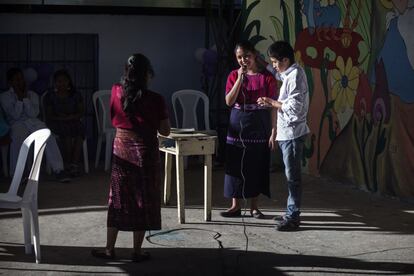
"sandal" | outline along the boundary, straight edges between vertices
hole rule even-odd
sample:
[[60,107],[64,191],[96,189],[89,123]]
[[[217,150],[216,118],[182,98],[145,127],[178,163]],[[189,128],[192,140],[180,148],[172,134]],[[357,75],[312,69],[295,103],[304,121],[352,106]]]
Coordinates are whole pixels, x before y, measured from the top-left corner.
[[94,257],[102,259],[106,259],[111,260],[115,259],[115,253],[112,249],[108,255],[105,249],[98,250],[100,249],[94,249],[91,251],[91,255]]
[[131,259],[132,261],[137,263],[149,260],[150,258],[151,260],[151,256],[149,252],[144,252],[141,254],[134,253],[131,255]]
[[265,217],[263,213],[259,210],[255,209],[257,210],[251,210],[250,212],[252,217],[253,217],[257,219],[264,219]]

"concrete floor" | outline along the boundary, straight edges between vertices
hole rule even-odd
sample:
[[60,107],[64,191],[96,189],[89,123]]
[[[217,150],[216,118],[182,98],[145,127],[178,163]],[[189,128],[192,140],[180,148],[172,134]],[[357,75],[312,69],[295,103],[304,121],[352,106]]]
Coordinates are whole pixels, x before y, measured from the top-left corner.
[[[0,274],[5,275],[306,275],[414,275],[414,204],[374,195],[356,189],[349,185],[336,183],[327,179],[304,176],[304,183],[302,225],[300,231],[287,233],[275,231],[272,216],[283,213],[286,196],[286,191],[282,172],[271,173],[272,199],[260,198],[261,209],[266,215],[266,220],[259,220],[249,217],[225,219],[219,216],[219,212],[226,208],[230,202],[222,197],[223,168],[216,168],[213,172],[213,213],[211,222],[203,222],[203,173],[201,167],[193,164],[186,172],[186,224],[178,225],[174,184],[171,206],[162,206],[162,231],[151,232],[152,236],[147,238],[143,246],[153,257],[151,261],[137,264],[129,261],[132,243],[132,233],[122,232],[118,236],[116,261],[107,262],[90,257],[90,249],[104,245],[106,232],[106,208],[109,174],[97,170],[65,184],[53,182],[43,175],[39,188],[39,203],[42,264],[35,264],[33,255],[24,255],[21,213],[17,211],[0,210]],[[0,190],[5,192],[7,179],[0,179]]]

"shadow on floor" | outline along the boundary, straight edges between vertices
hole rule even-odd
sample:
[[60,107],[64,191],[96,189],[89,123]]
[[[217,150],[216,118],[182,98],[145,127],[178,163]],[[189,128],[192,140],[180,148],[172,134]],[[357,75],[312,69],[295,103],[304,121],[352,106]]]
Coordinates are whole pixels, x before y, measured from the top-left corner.
[[[4,262],[0,270],[12,273],[37,272],[42,273],[53,273],[60,272],[76,274],[111,274],[126,273],[130,275],[167,275],[286,275],[297,272],[326,273],[344,273],[370,275],[406,275],[414,272],[414,264],[393,262],[371,261],[365,261],[358,259],[336,257],[282,254],[250,251],[246,253],[240,250],[226,249],[180,248],[156,248],[148,250],[153,257],[151,261],[140,263],[133,263],[129,260],[130,248],[117,248],[117,260],[107,261],[96,259],[90,255],[91,248],[70,246],[54,246],[42,245],[42,265],[32,265],[26,269],[24,263],[33,263],[34,257],[23,254],[23,246],[18,244],[4,243],[0,242],[0,247],[3,254],[0,255],[0,260]],[[61,269],[53,269],[46,265],[62,265]],[[116,268],[116,270],[108,271],[108,267]],[[105,271],[100,272],[101,267],[105,267]]]

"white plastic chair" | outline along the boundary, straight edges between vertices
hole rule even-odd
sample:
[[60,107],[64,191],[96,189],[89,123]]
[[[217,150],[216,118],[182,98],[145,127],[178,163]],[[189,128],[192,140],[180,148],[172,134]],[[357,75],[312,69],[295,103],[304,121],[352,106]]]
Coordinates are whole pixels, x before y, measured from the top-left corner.
[[[172,94],[172,103],[175,117],[176,127],[179,128],[193,128],[196,130],[210,130],[209,117],[209,99],[206,94],[202,92],[197,90],[186,89],[177,91]],[[198,124],[198,118],[197,109],[199,101],[202,101],[203,106],[204,120],[204,129],[200,129],[200,127]],[[184,167],[187,168],[188,166],[188,159],[186,156],[184,159]],[[180,119],[178,112],[178,103],[181,107],[182,113]]]
[[105,163],[104,170],[107,171],[109,170],[112,153],[112,147],[115,136],[116,131],[112,124],[110,116],[110,106],[111,90],[102,90],[96,91],[93,95],[93,101],[97,123],[98,133],[98,137],[96,153],[95,164],[95,168],[99,167],[98,166],[102,144],[104,140],[106,144],[105,149]]
[[[89,160],[88,155],[87,138],[85,137],[82,145],[83,151],[84,169],[85,173],[89,173]],[[46,111],[44,103],[45,96],[48,94],[48,91],[46,91],[42,94],[40,104],[42,115],[42,119],[45,123],[46,121]],[[47,166],[47,169],[50,175],[51,170],[49,166]]]
[[[177,128],[193,128],[199,131],[197,112],[197,107],[200,100],[203,102],[204,112],[204,118],[205,130],[210,130],[209,117],[209,100],[206,94],[200,91],[187,89],[177,91],[172,94],[172,102],[175,118]],[[182,117],[178,119],[177,104],[180,104],[182,111]]]
[[[39,234],[38,207],[37,199],[39,175],[43,154],[46,146],[46,142],[52,133],[46,128],[35,131],[24,140],[19,152],[17,164],[10,188],[7,193],[0,193],[0,208],[13,209],[21,209],[23,220],[25,253],[30,255],[33,246],[31,240],[32,238],[35,252],[36,263],[40,263],[41,258]],[[17,193],[22,180],[22,176],[25,168],[29,150],[34,142],[33,162],[24,192],[22,197],[18,196]]]

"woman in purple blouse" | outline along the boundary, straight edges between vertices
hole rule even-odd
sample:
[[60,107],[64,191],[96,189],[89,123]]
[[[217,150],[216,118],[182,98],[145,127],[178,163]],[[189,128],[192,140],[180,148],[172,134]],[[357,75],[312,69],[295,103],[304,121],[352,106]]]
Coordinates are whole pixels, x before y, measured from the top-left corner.
[[231,112],[226,145],[226,161],[224,191],[224,196],[232,199],[232,206],[220,214],[225,217],[241,216],[241,199],[250,199],[250,214],[256,218],[264,218],[257,205],[257,198],[260,193],[270,197],[269,176],[270,148],[274,149],[274,137],[276,133],[275,117],[275,110],[259,106],[256,102],[258,98],[263,97],[276,98],[277,84],[273,76],[264,69],[259,67],[256,61],[256,51],[250,42],[239,42],[235,48],[235,56],[240,67],[230,73],[227,80],[225,102],[231,108]]

